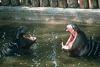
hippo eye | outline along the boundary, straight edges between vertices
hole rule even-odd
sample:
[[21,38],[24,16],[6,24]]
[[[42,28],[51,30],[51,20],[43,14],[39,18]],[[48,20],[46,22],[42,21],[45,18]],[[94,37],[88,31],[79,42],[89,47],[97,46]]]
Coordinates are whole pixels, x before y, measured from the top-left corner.
[[67,25],[67,28],[73,28],[72,25]]

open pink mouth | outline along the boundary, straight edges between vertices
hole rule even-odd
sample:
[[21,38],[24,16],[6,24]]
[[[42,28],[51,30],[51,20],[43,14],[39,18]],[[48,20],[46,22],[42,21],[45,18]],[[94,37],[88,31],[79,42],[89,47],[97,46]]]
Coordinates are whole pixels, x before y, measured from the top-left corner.
[[68,44],[67,45],[68,49],[71,49],[74,44],[75,41],[77,36],[76,34],[74,35],[70,34],[70,37],[68,39]]
[[36,41],[37,38],[35,36],[29,35],[24,35],[23,37],[31,41]]

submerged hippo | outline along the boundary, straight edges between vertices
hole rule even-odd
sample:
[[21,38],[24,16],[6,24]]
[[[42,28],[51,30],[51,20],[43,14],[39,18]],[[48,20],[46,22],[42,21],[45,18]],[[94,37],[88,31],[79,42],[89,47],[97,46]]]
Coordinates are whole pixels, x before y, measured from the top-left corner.
[[30,34],[26,34],[26,32],[25,28],[21,26],[20,28],[19,26],[17,33],[15,42],[18,44],[18,48],[23,49],[29,49],[33,44],[34,43],[36,42],[36,37],[35,37]]
[[0,57],[12,55],[18,53],[19,54],[23,54],[29,52],[27,51],[31,49],[30,48],[36,41],[36,37],[31,35],[32,34],[27,34],[26,36],[26,33],[25,28],[21,26],[21,28],[20,26],[17,30],[16,37],[15,37],[13,42],[9,43],[9,45],[5,46],[0,49]]
[[68,51],[71,56],[100,56],[100,44],[98,42],[94,42],[94,41],[90,39],[90,40],[86,37],[85,33],[79,29],[79,27],[75,24],[68,24],[66,27],[66,31],[70,33],[70,35],[65,45],[64,46],[62,41],[62,49],[65,49],[63,50]]

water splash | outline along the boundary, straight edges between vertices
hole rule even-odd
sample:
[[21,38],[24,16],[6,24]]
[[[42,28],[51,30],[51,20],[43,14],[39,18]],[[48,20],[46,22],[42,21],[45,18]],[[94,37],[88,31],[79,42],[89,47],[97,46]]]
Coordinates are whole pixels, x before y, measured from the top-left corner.
[[[52,47],[51,45],[52,50],[50,56],[51,60],[54,65],[54,67],[57,67],[58,65],[56,59],[57,54],[56,53],[57,50],[56,49],[57,46],[56,46],[55,42],[52,41],[53,43]],[[57,35],[52,32],[52,40],[54,40],[58,38]]]
[[40,64],[39,61],[38,61],[34,59],[32,59],[32,60],[36,66],[37,67],[39,67]]
[[56,61],[56,46],[54,45],[50,46],[52,47],[51,58],[51,60],[55,67],[59,66],[58,65]]
[[3,34],[1,38],[4,40],[1,42],[4,42],[6,38],[5,37],[6,33],[4,31]]
[[35,56],[32,60],[32,62],[36,65],[34,66],[39,67],[40,63],[41,60],[37,58],[39,57],[38,54],[38,47],[39,43],[35,43],[33,47],[32,46],[33,52],[33,54],[31,55]]

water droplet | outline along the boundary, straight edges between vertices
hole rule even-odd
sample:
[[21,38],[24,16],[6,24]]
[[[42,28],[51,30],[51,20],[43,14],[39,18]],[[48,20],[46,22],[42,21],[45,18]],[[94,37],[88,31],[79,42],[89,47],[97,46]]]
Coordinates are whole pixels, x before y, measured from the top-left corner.
[[55,36],[55,39],[59,38],[57,37],[59,36]]
[[75,64],[71,65],[74,66],[75,66]]
[[31,65],[31,67],[35,66],[33,65]]
[[80,63],[77,64],[80,65]]
[[20,64],[23,64],[21,61]]

